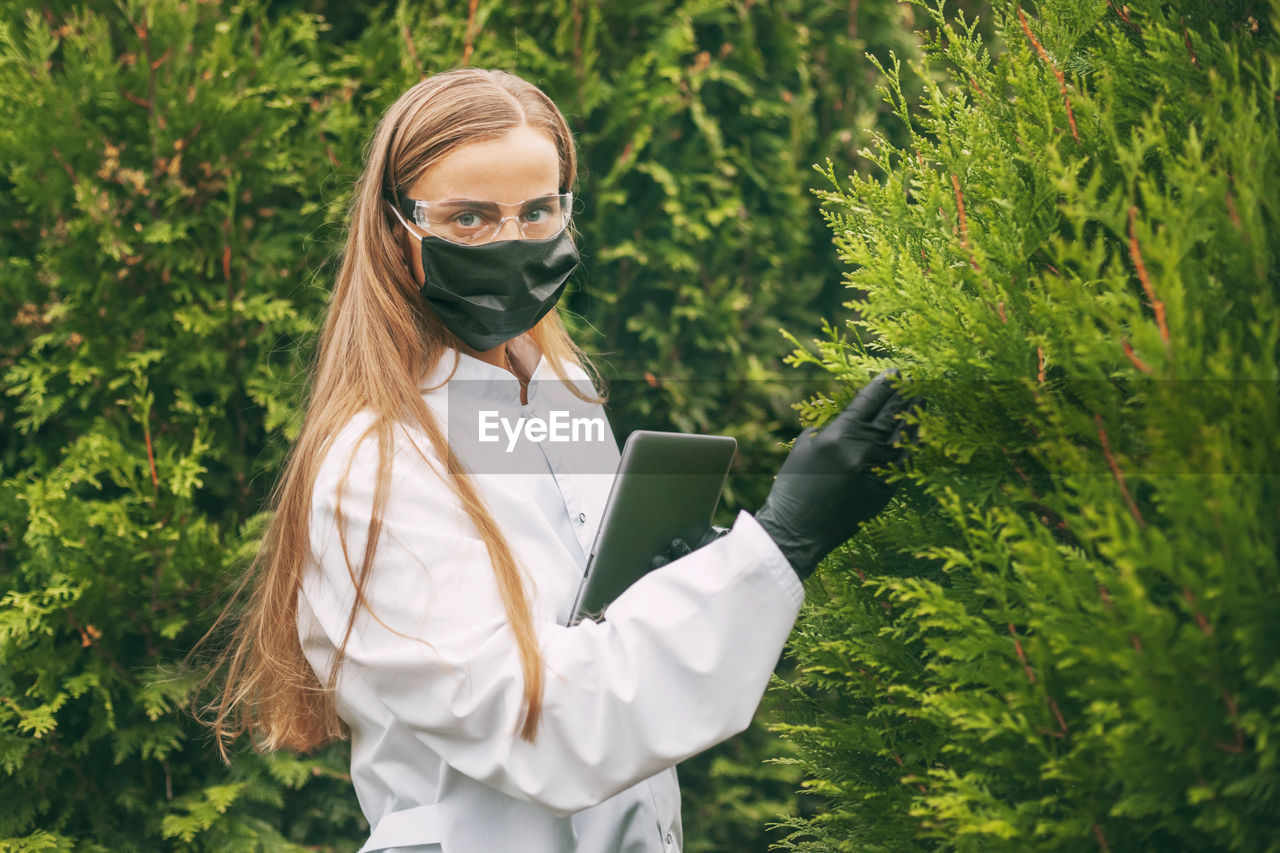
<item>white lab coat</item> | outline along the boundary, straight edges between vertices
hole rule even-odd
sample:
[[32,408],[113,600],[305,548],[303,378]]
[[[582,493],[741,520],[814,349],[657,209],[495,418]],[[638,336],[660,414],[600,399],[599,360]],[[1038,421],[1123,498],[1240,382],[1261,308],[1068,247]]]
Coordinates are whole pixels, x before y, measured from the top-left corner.
[[[421,434],[398,434],[382,531],[366,594],[377,619],[361,611],[350,638],[336,693],[338,711],[352,732],[352,784],[374,834],[363,849],[457,853],[673,853],[683,846],[675,765],[747,727],[800,608],[804,590],[782,553],[750,514],[742,512],[726,536],[644,577],[607,609],[605,622],[565,626],[619,458],[614,438],[569,444],[525,441],[507,454],[506,443],[476,445],[473,409],[547,417],[549,408],[576,408],[577,414],[604,417],[603,410],[572,398],[527,339],[518,339],[527,363],[537,360],[525,406],[519,402],[519,382],[508,372],[463,354],[448,384],[423,393],[434,415],[449,426],[451,445],[470,470],[526,577],[545,668],[542,720],[533,744],[515,734],[523,691],[520,660],[483,541],[440,475],[444,465]],[[349,461],[350,475],[341,499],[347,550],[358,572],[371,510],[378,455],[374,438],[355,443],[372,418],[364,412],[344,428],[320,467],[312,504],[311,549],[298,599],[298,626],[305,655],[324,683],[355,597],[335,522],[338,481]],[[422,385],[425,390],[443,383],[456,362],[451,351]],[[586,375],[574,366],[569,374],[586,386]]]

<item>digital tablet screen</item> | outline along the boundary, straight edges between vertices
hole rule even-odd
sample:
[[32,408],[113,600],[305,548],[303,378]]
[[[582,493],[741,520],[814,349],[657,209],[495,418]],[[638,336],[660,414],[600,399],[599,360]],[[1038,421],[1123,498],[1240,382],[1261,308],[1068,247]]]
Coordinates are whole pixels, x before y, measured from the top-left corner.
[[638,430],[631,433],[624,446],[618,468],[569,624],[601,615],[609,603],[650,570],[653,556],[665,554],[672,540],[679,537],[695,548],[710,526],[726,478],[736,451],[736,440],[730,437]]

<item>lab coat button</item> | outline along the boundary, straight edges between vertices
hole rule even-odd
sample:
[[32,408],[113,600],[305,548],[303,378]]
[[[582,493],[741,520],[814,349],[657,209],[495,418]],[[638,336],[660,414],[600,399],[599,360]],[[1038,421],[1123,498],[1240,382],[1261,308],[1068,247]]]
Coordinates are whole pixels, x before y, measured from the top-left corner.
[[580,523],[585,523],[586,519],[586,515],[584,512],[580,512],[577,518]]
[[668,832],[665,840],[667,845],[669,846],[673,844],[673,837],[672,833]]

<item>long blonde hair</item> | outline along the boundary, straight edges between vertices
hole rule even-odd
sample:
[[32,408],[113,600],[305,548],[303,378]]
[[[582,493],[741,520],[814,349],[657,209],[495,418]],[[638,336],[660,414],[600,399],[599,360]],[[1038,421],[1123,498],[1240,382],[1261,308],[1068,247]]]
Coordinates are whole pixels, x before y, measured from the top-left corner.
[[[421,397],[420,381],[457,342],[422,300],[385,202],[400,197],[426,169],[462,144],[499,137],[521,124],[546,132],[559,152],[559,192],[571,191],[577,163],[572,136],[563,115],[543,92],[516,76],[502,71],[462,69],[431,76],[408,90],[384,113],[374,133],[350,209],[349,229],[336,282],[319,339],[302,428],[270,500],[272,515],[258,551],[233,601],[253,590],[212,676],[225,681],[206,713],[225,759],[229,742],[248,732],[257,748],[310,750],[347,735],[336,711],[333,690],[357,614],[369,606],[364,594],[373,563],[388,493],[393,430],[398,422],[419,428],[448,467],[450,484],[486,545],[523,665],[524,689],[519,732],[530,741],[537,732],[543,689],[543,667],[521,570],[500,529]],[[326,684],[321,685],[302,652],[296,622],[298,592],[309,553],[308,519],[317,471],[336,435],[359,411],[368,409],[376,416],[360,441],[375,435],[380,458],[366,546],[358,570],[346,562],[357,595]],[[595,372],[587,358],[568,336],[557,310],[550,311],[530,333],[557,376],[579,395],[564,368],[572,362]]]

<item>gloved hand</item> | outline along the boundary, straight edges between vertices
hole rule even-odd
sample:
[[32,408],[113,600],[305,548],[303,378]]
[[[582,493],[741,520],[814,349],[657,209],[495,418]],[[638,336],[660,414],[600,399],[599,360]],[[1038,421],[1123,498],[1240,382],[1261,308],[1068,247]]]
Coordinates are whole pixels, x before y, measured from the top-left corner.
[[698,545],[692,549],[682,538],[673,539],[669,545],[665,553],[654,556],[651,561],[651,569],[657,569],[704,546],[728,533],[730,529],[716,525],[712,525],[703,536]]
[[901,458],[906,448],[893,446],[905,437],[903,422],[897,417],[908,405],[889,382],[901,375],[895,368],[883,372],[864,388],[847,407],[817,433],[811,426],[801,433],[781,467],[766,501],[754,517],[778,545],[802,581],[811,573],[824,556],[852,536],[860,525],[880,512],[888,502],[894,488],[870,472],[872,468],[892,464]]
[[690,553],[693,549],[681,538],[677,538],[672,540],[664,554],[655,555],[651,560],[651,569],[656,569],[661,567]]

